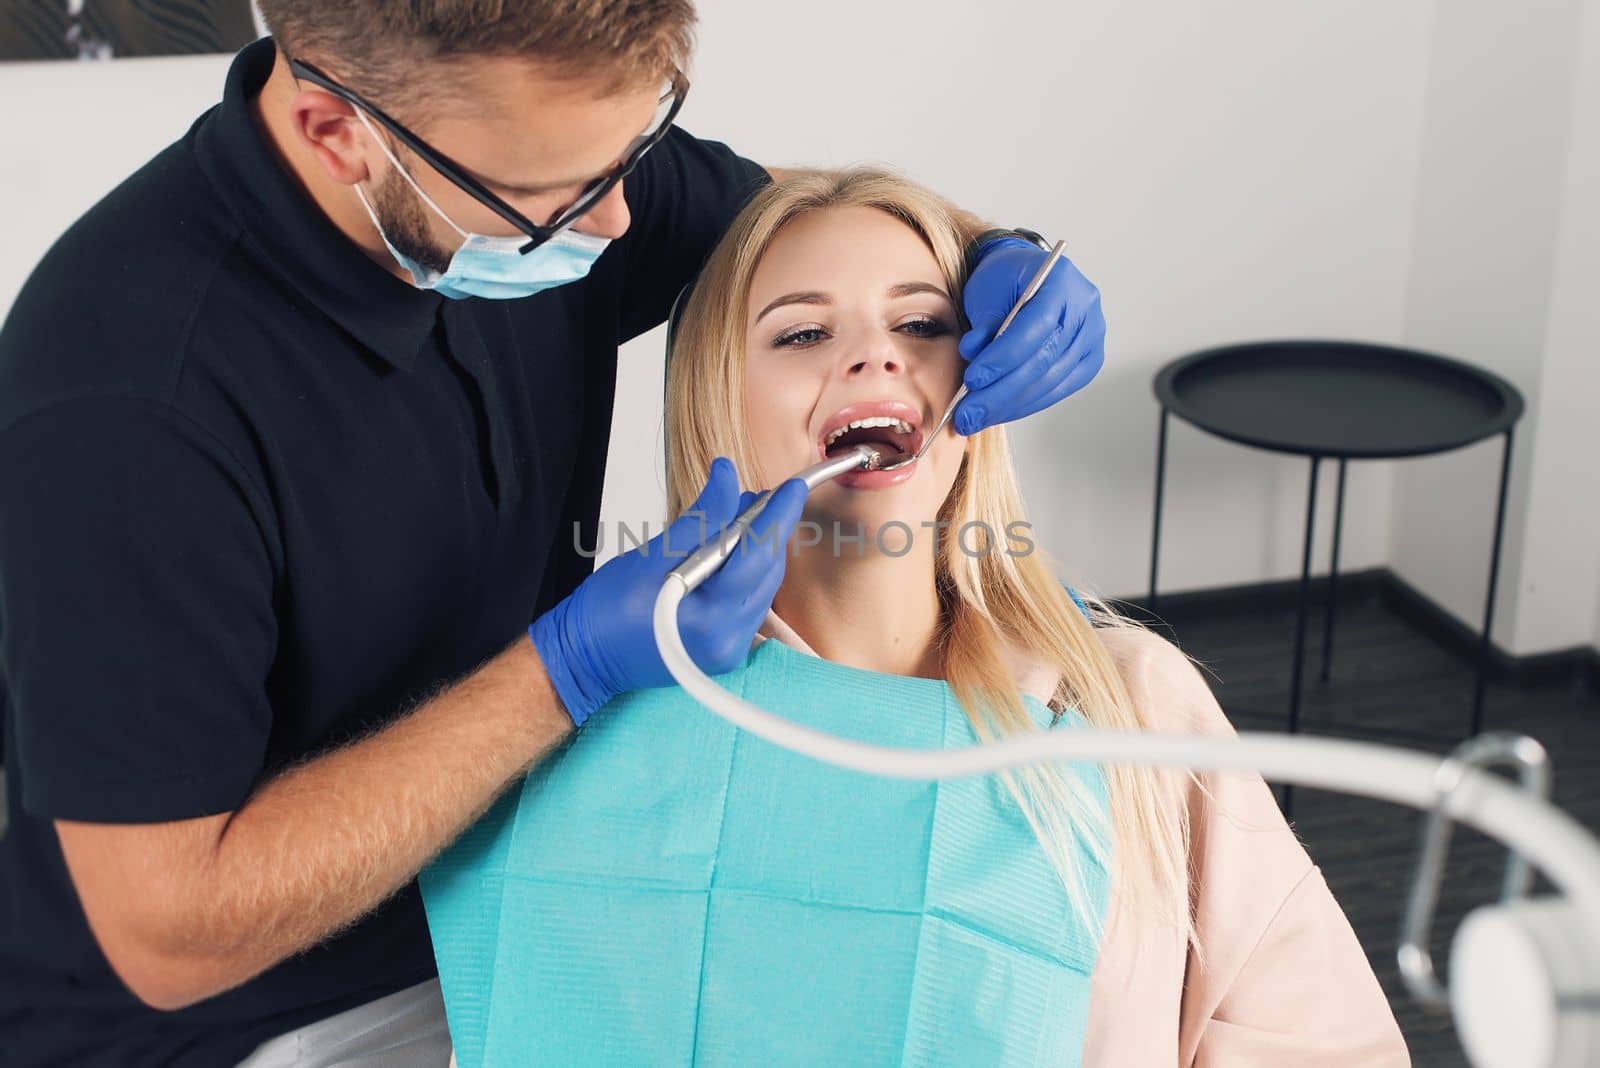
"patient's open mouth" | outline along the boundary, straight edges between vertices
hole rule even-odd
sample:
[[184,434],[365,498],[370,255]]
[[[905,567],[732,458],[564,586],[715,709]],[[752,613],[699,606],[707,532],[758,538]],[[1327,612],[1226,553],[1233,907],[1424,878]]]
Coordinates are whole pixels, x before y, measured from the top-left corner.
[[823,456],[833,456],[846,449],[863,444],[871,446],[879,452],[881,463],[890,463],[900,458],[902,454],[913,454],[921,444],[920,415],[909,406],[891,401],[850,406],[835,414],[825,426],[819,444]]

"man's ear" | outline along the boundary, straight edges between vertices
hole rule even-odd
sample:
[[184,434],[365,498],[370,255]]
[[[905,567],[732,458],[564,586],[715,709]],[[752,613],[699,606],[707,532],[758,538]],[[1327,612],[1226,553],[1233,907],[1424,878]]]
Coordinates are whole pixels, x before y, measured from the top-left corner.
[[309,86],[295,92],[290,104],[291,123],[297,136],[316,157],[330,178],[342,184],[353,185],[372,177],[367,158],[370,138],[351,104],[324,90]]

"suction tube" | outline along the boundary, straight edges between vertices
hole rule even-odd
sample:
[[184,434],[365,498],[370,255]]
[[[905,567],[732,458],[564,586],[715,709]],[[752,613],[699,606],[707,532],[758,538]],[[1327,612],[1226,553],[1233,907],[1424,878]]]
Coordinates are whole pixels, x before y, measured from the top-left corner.
[[[869,774],[909,780],[953,779],[1046,763],[1086,761],[1258,772],[1266,779],[1348,793],[1432,811],[1440,804],[1440,772],[1449,767],[1457,781],[1449,796],[1449,816],[1499,840],[1545,874],[1563,895],[1541,904],[1577,945],[1528,938],[1521,974],[1537,982],[1539,1021],[1528,1019],[1529,1002],[1483,997],[1484,989],[1500,987],[1508,980],[1506,959],[1481,932],[1523,923],[1531,902],[1524,899],[1478,909],[1457,934],[1450,998],[1458,1017],[1474,1016],[1461,1034],[1474,1064],[1484,1068],[1575,1068],[1600,1065],[1600,844],[1572,817],[1542,798],[1520,790],[1503,778],[1475,768],[1460,769],[1434,755],[1371,743],[1245,731],[1233,738],[1088,728],[1030,733],[957,749],[923,750],[876,746],[818,732],[766,711],[721,688],[696,665],[683,644],[676,620],[679,603],[725,561],[765,502],[764,494],[717,540],[698,551],[667,575],[654,606],[653,630],[665,667],[683,688],[713,712],[751,734],[812,759]],[[810,486],[874,463],[860,447],[802,473]],[[1528,1045],[1529,1027],[1558,1041]]]

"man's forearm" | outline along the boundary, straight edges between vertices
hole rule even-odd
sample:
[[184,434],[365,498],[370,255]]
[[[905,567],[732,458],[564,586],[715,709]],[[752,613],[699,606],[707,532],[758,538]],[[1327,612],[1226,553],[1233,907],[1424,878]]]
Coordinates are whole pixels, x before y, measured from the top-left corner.
[[570,733],[571,727],[532,644],[525,637],[467,678],[378,733],[289,770],[266,783],[227,822],[189,895],[181,959],[201,986],[226,990],[353,923],[412,880],[421,868],[492,804],[501,792]]

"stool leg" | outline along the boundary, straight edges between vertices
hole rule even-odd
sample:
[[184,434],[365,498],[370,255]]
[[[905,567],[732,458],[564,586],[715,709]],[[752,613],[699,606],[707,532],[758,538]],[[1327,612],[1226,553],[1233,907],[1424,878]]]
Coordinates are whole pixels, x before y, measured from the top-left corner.
[[[1288,733],[1293,734],[1298,732],[1301,698],[1301,682],[1308,609],[1308,599],[1314,531],[1318,476],[1320,457],[1311,456],[1301,577],[1297,602],[1297,618],[1292,670]],[[1293,796],[1293,784],[1284,784],[1282,807],[1286,817],[1292,816]]]
[[1482,732],[1486,677],[1491,651],[1491,633],[1496,597],[1513,442],[1513,428],[1508,428],[1505,434],[1490,570],[1483,629],[1480,641],[1470,737]]
[[1159,414],[1158,450],[1155,480],[1155,489],[1149,587],[1147,606],[1149,613],[1155,615],[1157,595],[1157,571],[1163,503],[1164,471],[1166,462],[1168,413],[1164,405]]
[[1347,459],[1341,456],[1338,466],[1338,477],[1331,561],[1325,620],[1322,662],[1320,682],[1327,683],[1330,677],[1331,653],[1336,616],[1336,599],[1346,481]]

